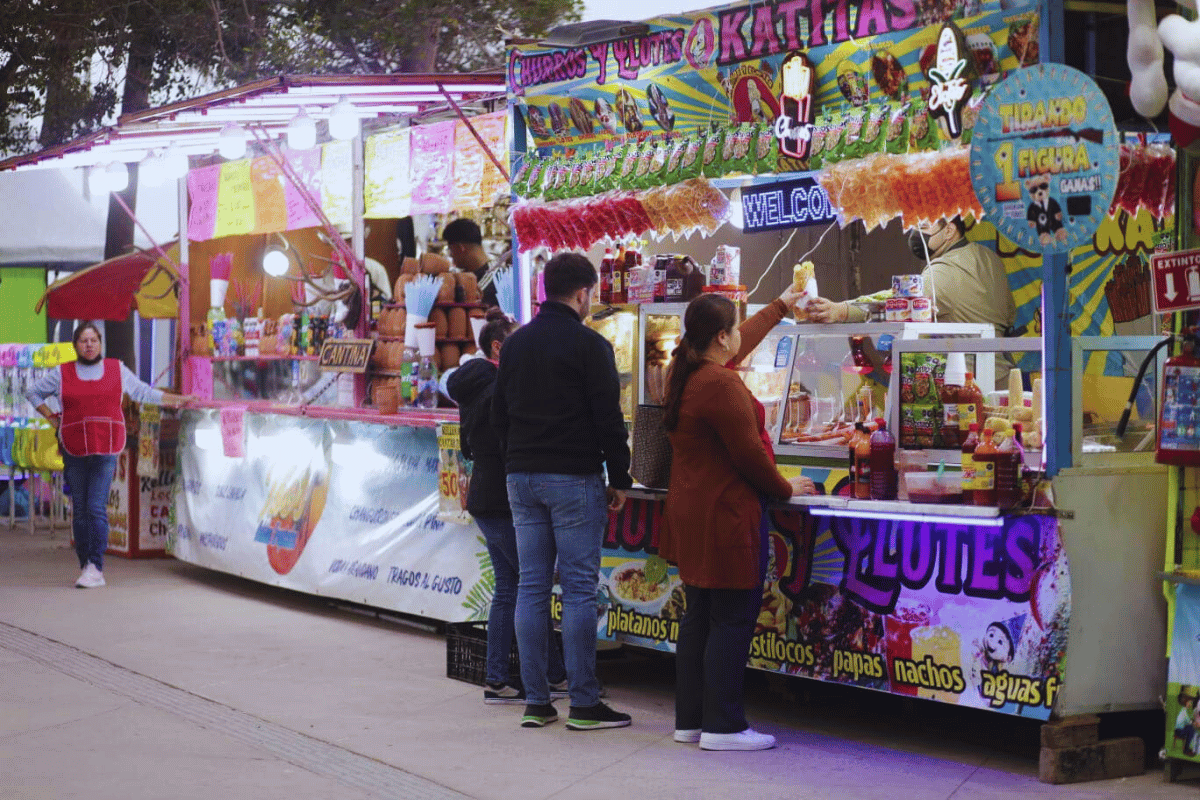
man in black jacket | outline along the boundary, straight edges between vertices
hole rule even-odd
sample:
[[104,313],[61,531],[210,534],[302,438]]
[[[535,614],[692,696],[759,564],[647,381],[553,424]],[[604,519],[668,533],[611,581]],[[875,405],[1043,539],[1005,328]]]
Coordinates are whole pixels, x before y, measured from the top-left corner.
[[[538,728],[557,719],[546,676],[548,641],[546,630],[556,558],[562,593],[562,635],[571,703],[567,727],[576,731],[629,726],[630,716],[613,710],[600,701],[600,687],[595,672],[597,620],[596,608],[601,548],[609,510],[620,511],[632,481],[628,471],[630,459],[625,425],[619,402],[619,380],[611,344],[582,323],[598,273],[583,255],[567,253],[551,258],[544,270],[547,299],[532,322],[512,334],[504,343],[493,400],[493,423],[505,446],[508,492],[516,530],[521,574],[517,600],[516,627],[527,704],[521,725]],[[601,473],[607,467],[608,488]]]

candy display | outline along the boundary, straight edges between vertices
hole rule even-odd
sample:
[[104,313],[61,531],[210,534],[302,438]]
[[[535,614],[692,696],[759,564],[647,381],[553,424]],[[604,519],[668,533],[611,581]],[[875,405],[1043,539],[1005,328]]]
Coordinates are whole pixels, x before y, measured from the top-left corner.
[[1147,145],[1143,143],[1136,145],[1122,144],[1120,155],[1120,175],[1117,188],[1109,213],[1115,215],[1122,210],[1134,217],[1140,208],[1145,208],[1157,219],[1161,220],[1174,213],[1175,203],[1175,152],[1170,146],[1160,143]]
[[1149,266],[1138,256],[1131,256],[1123,262],[1118,262],[1113,269],[1112,277],[1105,285],[1104,289],[1114,322],[1128,322],[1150,314],[1150,284],[1151,278]]
[[913,228],[923,221],[930,222],[959,215],[981,216],[982,210],[971,186],[967,148],[958,147],[939,151],[902,154],[873,154],[861,159],[836,163],[825,167],[816,178],[828,195],[842,226],[860,218],[869,230],[900,216],[904,229]]
[[653,232],[658,235],[685,236],[698,231],[706,235],[714,233],[729,215],[729,204],[725,195],[703,178],[694,178],[669,186],[661,186],[641,192],[608,192],[591,198],[554,201],[525,201],[514,206],[511,213],[520,251],[524,252],[541,245],[553,250],[566,249],[585,250],[606,237],[620,238]]

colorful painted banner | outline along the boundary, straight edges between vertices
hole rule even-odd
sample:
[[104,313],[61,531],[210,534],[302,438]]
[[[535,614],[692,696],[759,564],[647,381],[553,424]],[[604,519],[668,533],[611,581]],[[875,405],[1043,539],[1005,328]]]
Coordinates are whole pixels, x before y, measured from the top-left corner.
[[439,520],[439,457],[436,430],[250,413],[245,415],[245,457],[227,458],[218,444],[207,450],[196,444],[198,429],[205,444],[215,435],[220,420],[216,412],[186,411],[183,416],[179,447],[181,476],[175,496],[177,524],[171,535],[170,550],[181,560],[274,585],[449,622],[486,619],[494,584],[485,546],[477,527]]
[[365,143],[365,217],[370,218],[400,218],[409,216],[411,209],[411,186],[409,173],[411,128],[403,128],[370,136]]
[[[1062,684],[1071,602],[1069,569],[1055,519],[1035,516],[1004,519],[1002,526],[947,521],[889,520],[819,516],[792,506],[770,511],[768,570],[749,663],[756,668],[1041,719],[1048,718]],[[633,498],[609,526],[602,563],[602,591],[607,602],[600,629],[611,638],[661,650],[673,650],[684,608],[682,585],[673,566],[664,580],[646,589],[646,564],[656,556],[661,502]]]
[[971,181],[986,216],[1007,238],[1028,251],[1063,254],[1089,241],[1107,214],[1116,190],[1119,173],[1119,141],[1111,109],[1099,88],[1087,75],[1064,65],[1051,64],[1032,67],[1014,72],[994,87],[980,109],[971,145]]
[[1165,748],[1168,757],[1200,762],[1200,654],[1195,645],[1200,639],[1200,586],[1178,585],[1174,606],[1174,626],[1168,670],[1168,682],[1165,700],[1167,725]]
[[791,52],[804,52],[816,70],[813,96],[817,113],[840,112],[868,104],[912,102],[924,107],[932,88],[922,69],[935,61],[938,32],[943,22],[954,20],[963,33],[972,58],[968,77],[981,90],[1011,70],[1039,62],[1039,28],[1045,16],[1044,3],[1028,0],[955,0],[945,3],[904,0],[871,0],[861,3],[794,3],[742,4],[647,20],[644,33],[579,47],[550,49],[528,44],[509,50],[507,70],[510,102],[521,107],[537,146],[572,145],[659,133],[689,132],[731,122],[774,122],[781,116],[782,64]]

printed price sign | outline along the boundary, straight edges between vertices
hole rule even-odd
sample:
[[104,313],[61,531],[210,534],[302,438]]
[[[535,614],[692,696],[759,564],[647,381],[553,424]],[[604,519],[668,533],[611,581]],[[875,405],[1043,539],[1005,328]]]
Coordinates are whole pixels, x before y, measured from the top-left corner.
[[1063,254],[1089,241],[1106,216],[1116,189],[1119,171],[1119,141],[1111,109],[1097,85],[1086,74],[1062,65],[1048,64],[1017,70],[994,87],[981,107],[971,143],[970,166],[972,185],[986,216],[1002,234],[1026,251]]
[[157,478],[159,473],[159,440],[161,428],[162,412],[159,406],[146,404],[140,406],[140,414],[138,441],[137,474],[142,477]]
[[1155,313],[1170,313],[1189,309],[1200,308],[1200,250],[1189,250],[1172,253],[1156,253],[1150,257],[1150,261],[1153,280],[1153,302]]
[[462,455],[460,445],[460,426],[456,423],[439,423],[437,432],[438,448],[438,492],[439,496],[438,519],[450,522],[468,522],[471,518],[465,507],[470,478],[471,463]]
[[241,406],[221,408],[220,413],[220,426],[224,455],[229,458],[240,458],[244,456],[244,443],[245,439],[244,426],[244,416],[246,407]]

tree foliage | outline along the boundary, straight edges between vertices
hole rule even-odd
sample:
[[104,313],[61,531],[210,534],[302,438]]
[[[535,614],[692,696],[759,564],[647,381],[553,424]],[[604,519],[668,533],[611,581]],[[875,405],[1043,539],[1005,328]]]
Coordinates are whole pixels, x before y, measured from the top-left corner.
[[407,72],[469,72],[503,65],[503,40],[510,35],[540,35],[555,24],[577,20],[582,0],[383,0],[0,0],[0,152],[17,153],[65,142],[114,119],[117,115],[278,74],[361,74]]

